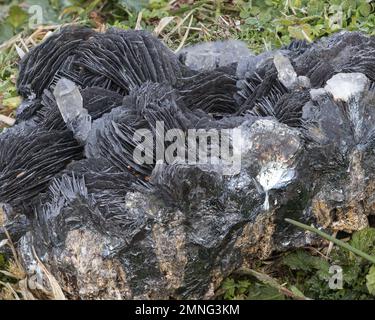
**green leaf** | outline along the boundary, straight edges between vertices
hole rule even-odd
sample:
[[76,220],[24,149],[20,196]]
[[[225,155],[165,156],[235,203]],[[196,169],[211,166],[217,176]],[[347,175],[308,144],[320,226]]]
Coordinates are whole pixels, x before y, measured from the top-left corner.
[[18,6],[11,6],[9,10],[7,21],[8,22],[16,29],[23,25],[28,19],[28,14],[22,9]]
[[301,8],[302,6],[302,1],[300,0],[295,0],[291,1],[291,6],[295,8]]
[[[26,0],[25,2],[29,8],[30,7],[36,5],[40,6],[42,10],[43,18],[42,24],[52,23],[57,23],[58,21],[59,12],[56,11],[51,5],[49,0]],[[68,6],[68,3],[65,5]]]
[[309,2],[309,6],[307,7],[307,11],[309,15],[320,15],[324,8],[324,2],[320,0],[312,0],[310,1]]
[[[344,10],[349,9],[355,9],[357,6],[357,2],[359,1],[355,0],[347,0],[343,1],[344,2],[339,3],[342,7]],[[360,0],[362,1],[364,0]]]
[[310,258],[310,257],[306,252],[301,250],[297,250],[296,252],[288,254],[288,255],[284,257],[282,263],[290,268],[290,269],[295,270],[311,271],[311,265],[306,263],[306,260]]
[[293,26],[289,26],[288,29],[289,33],[292,38],[303,40],[303,39],[308,40],[310,41],[312,37],[312,31],[310,25],[306,24],[301,24],[303,25]]
[[235,295],[236,284],[235,283],[234,279],[230,278],[228,278],[223,282],[222,287],[225,292],[224,295],[225,300],[226,299],[233,299]]
[[268,6],[270,7],[274,5],[273,4],[272,0],[265,0],[265,2],[264,3]]
[[264,24],[268,22],[272,19],[272,17],[270,13],[266,11],[259,13],[259,19],[262,24]]
[[241,19],[245,19],[249,17],[250,15],[250,13],[246,10],[242,10],[240,13],[240,17]]
[[288,267],[293,270],[300,270],[308,272],[315,270],[321,270],[322,276],[328,273],[329,267],[329,263],[325,259],[318,257],[313,256],[302,250],[298,250],[292,253],[291,253],[284,257],[282,263]]
[[296,296],[301,298],[305,298],[304,294],[295,286],[293,284],[290,288],[290,292],[291,290],[295,296],[296,294]]
[[317,37],[319,36],[321,32],[324,28],[324,25],[318,24],[314,26],[312,30],[312,34]]
[[370,4],[364,2],[364,3],[361,4],[358,9],[361,15],[365,17],[368,17],[369,16],[371,12],[371,8]]
[[254,16],[258,15],[260,12],[260,8],[255,6],[253,6],[250,10],[250,14]]
[[279,292],[276,288],[256,282],[249,290],[249,293],[247,297],[248,300],[284,300],[285,296]]
[[251,286],[251,282],[248,280],[240,280],[236,286],[237,287],[237,291],[239,295],[243,295],[249,288]]
[[365,228],[365,229],[358,231],[354,233],[350,242],[350,246],[351,245],[357,249],[362,251],[370,255],[375,255],[375,228]]
[[353,261],[352,263],[346,266],[343,266],[343,273],[344,277],[343,278],[344,282],[350,285],[355,285],[361,273],[361,268],[356,261]]
[[370,269],[368,275],[366,277],[366,285],[368,290],[371,295],[375,295],[375,265],[373,265]]
[[330,3],[335,6],[338,7],[341,5],[342,1],[343,0],[331,0]]
[[138,12],[145,8],[147,8],[150,2],[150,0],[119,0],[119,5],[120,5],[125,8],[131,10]]
[[291,20],[293,19],[279,18],[281,19],[277,19],[276,22],[280,24],[280,25],[287,26],[293,25],[295,23]]
[[253,17],[249,17],[251,18],[246,19],[245,22],[247,25],[251,25],[253,26],[258,24],[258,19]]
[[14,33],[13,32],[13,27],[9,23],[3,22],[5,23],[0,24],[0,44],[4,42],[12,37]]

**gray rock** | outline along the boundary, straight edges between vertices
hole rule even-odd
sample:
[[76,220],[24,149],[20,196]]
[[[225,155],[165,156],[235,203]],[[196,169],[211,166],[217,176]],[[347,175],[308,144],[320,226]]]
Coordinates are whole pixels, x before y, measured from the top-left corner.
[[278,73],[278,78],[283,85],[287,88],[292,88],[296,85],[297,79],[297,75],[289,59],[285,56],[277,52],[274,56],[273,61],[275,65],[276,69]]
[[327,94],[327,91],[323,88],[320,88],[316,89],[311,89],[310,92],[311,99],[314,101],[318,100],[318,98]]
[[303,88],[309,88],[311,87],[311,83],[309,78],[305,76],[298,76],[298,85]]
[[257,69],[261,69],[267,62],[272,61],[272,60],[274,56],[274,51],[267,51],[258,55],[254,55],[246,57],[245,57],[239,61],[237,67],[236,72],[237,78],[242,79],[246,77],[246,75],[252,75]]
[[326,86],[323,88],[328,92],[329,92],[333,95],[334,99],[341,100],[348,102],[349,98],[356,96],[364,91],[368,87],[370,82],[368,78],[364,74],[360,73],[338,73],[328,80]]

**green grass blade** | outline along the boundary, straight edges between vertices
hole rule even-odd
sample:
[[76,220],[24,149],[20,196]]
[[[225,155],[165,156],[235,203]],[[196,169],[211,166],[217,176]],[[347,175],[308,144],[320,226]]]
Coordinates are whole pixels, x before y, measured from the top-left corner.
[[367,260],[373,264],[375,264],[375,257],[368,254],[352,246],[347,243],[333,237],[320,230],[297,221],[287,218],[286,217],[285,221],[291,224],[303,229],[314,233],[318,235],[327,240],[332,242],[338,246],[351,252]]

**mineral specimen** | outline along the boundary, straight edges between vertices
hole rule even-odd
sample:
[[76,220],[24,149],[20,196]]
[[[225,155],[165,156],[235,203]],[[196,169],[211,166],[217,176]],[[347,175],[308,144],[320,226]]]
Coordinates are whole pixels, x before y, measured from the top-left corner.
[[[291,218],[329,230],[350,232],[366,227],[375,209],[375,128],[374,124],[375,112],[375,38],[356,33],[339,33],[311,44],[297,41],[282,49],[254,56],[240,42],[234,42],[241,49],[236,56],[224,52],[230,42],[205,44],[186,49],[178,57],[149,33],[141,31],[124,31],[113,29],[101,34],[85,28],[67,27],[54,34],[26,55],[20,63],[18,90],[24,99],[18,111],[16,125],[0,134],[0,221],[0,240],[4,238],[4,226],[17,243],[22,261],[30,276],[45,277],[37,264],[38,257],[59,282],[67,296],[74,299],[195,298],[211,298],[223,279],[236,269],[253,261],[270,257],[273,253],[315,243],[319,240],[285,223],[283,218]],[[214,60],[207,60],[207,52],[215,52]]]

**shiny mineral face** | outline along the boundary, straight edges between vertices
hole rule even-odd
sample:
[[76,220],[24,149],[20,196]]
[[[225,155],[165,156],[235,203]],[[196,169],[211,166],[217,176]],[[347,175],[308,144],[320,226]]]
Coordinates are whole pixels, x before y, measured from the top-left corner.
[[[37,263],[37,256],[57,279],[69,298],[211,298],[222,279],[236,269],[257,259],[266,259],[275,252],[315,243],[317,239],[286,224],[283,219],[292,218],[328,230],[351,232],[367,226],[369,216],[374,214],[375,112],[375,39],[358,33],[340,33],[311,44],[297,41],[285,48],[255,56],[240,42],[225,42],[202,44],[185,49],[177,56],[150,34],[142,31],[109,30],[105,33],[97,33],[89,29],[70,27],[55,33],[25,56],[20,65],[18,89],[23,101],[18,110],[16,125],[0,134],[0,220],[17,243],[23,263],[30,276],[44,277]],[[196,145],[202,137],[191,134],[206,133],[207,145]],[[0,228],[0,240],[5,237],[4,228]],[[230,152],[222,152],[225,145]]]

